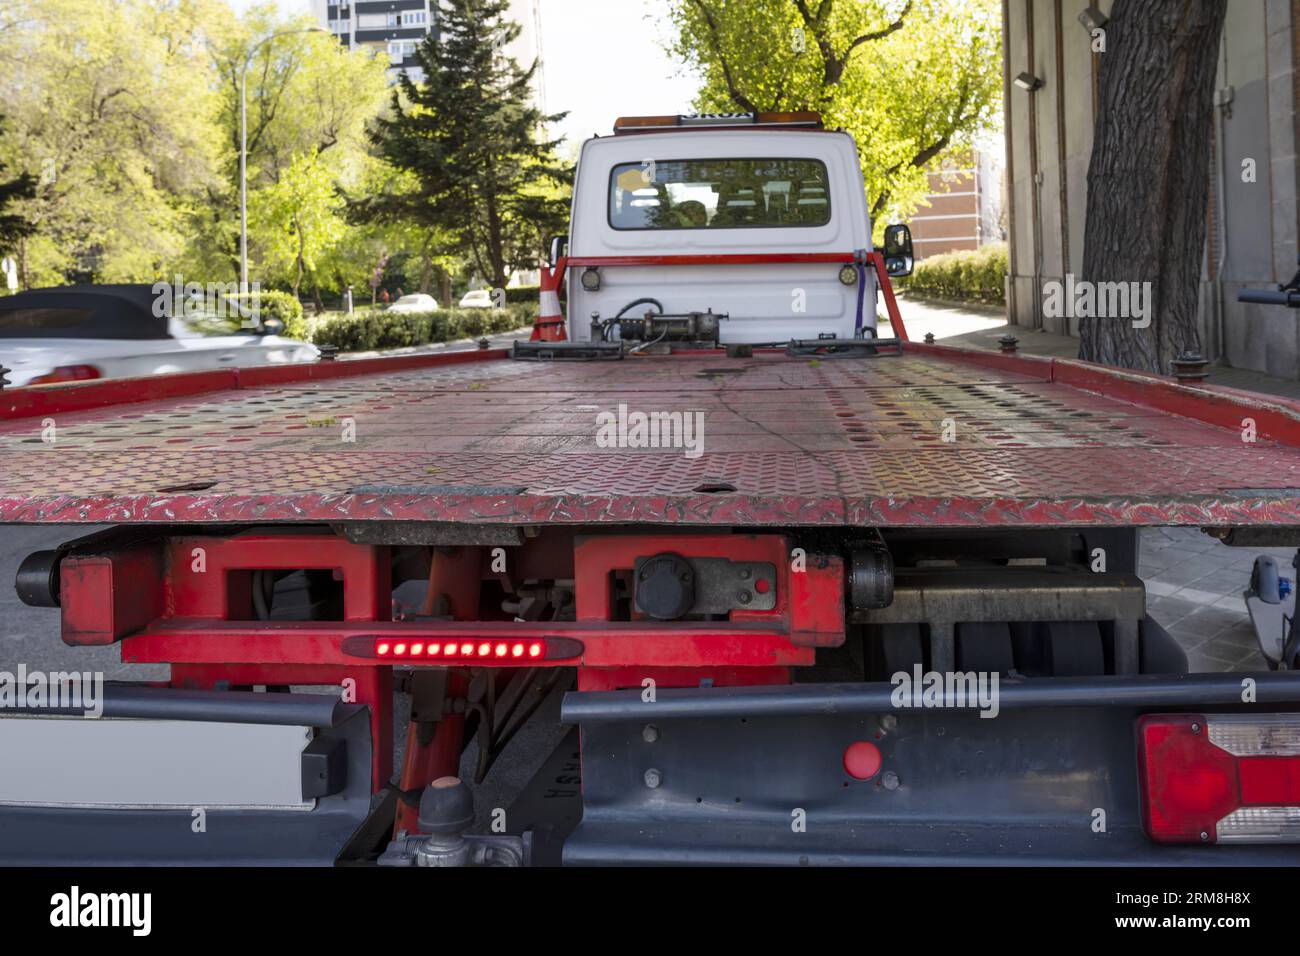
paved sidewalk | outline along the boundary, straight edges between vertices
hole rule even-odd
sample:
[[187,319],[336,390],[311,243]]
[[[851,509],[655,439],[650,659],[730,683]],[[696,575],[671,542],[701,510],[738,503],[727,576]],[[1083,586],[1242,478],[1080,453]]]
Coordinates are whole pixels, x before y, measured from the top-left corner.
[[[1254,559],[1258,554],[1273,554],[1289,577],[1294,551],[1287,549],[1246,549],[1229,547],[1194,528],[1145,528],[1140,535],[1139,574],[1146,584],[1149,614],[1165,627],[1186,651],[1192,671],[1253,671],[1265,668],[1242,595],[1248,586]],[[898,304],[910,337],[920,341],[928,331],[944,344],[997,350],[999,339],[1008,332],[1019,338],[1018,348],[1030,354],[1069,358],[1078,357],[1078,339],[1006,324],[1002,307],[971,306],[901,297]],[[1211,367],[1209,383],[1286,397],[1300,398],[1300,383],[1224,366]]]

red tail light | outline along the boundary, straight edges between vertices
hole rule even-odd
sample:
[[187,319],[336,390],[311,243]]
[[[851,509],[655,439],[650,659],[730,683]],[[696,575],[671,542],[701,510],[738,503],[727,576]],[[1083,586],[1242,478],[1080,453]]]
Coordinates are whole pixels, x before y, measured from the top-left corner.
[[1300,715],[1205,715],[1151,715],[1138,720],[1139,768],[1146,830],[1153,841],[1173,843],[1300,843]]
[[45,375],[39,376],[31,380],[28,384],[33,385],[48,384],[99,379],[102,375],[101,370],[92,365],[71,365],[57,367]]
[[409,664],[443,664],[463,661],[475,664],[518,666],[523,663],[535,664],[540,662],[571,660],[581,656],[583,649],[581,642],[570,638],[556,637],[516,639],[438,639],[408,640],[362,636],[350,636],[343,641],[342,650],[347,655],[360,658],[378,658]]

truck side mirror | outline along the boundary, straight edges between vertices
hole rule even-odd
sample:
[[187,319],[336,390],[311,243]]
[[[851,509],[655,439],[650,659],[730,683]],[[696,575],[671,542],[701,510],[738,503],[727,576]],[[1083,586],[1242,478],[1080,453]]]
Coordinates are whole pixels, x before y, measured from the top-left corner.
[[910,228],[905,224],[892,224],[885,227],[883,252],[887,274],[892,277],[910,276],[913,270],[913,249]]
[[548,244],[550,265],[554,266],[567,251],[568,241],[568,236],[564,234],[559,234],[551,237]]

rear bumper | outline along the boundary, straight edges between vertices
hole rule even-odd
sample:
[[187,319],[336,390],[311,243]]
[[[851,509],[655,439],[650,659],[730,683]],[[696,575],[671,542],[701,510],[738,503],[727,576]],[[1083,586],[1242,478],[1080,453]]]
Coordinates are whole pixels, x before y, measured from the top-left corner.
[[[0,805],[0,865],[331,865],[366,818],[370,809],[371,744],[368,711],[327,696],[188,691],[114,685],[105,689],[103,718],[149,721],[197,722],[314,728],[314,742],[336,748],[330,792],[312,797],[310,809],[137,807],[49,806]],[[68,765],[66,771],[69,788],[84,788],[90,804],[102,773],[112,773],[111,765],[94,768]],[[12,769],[12,755],[0,754],[0,761]],[[0,720],[14,719],[32,712],[17,712]]]
[[[1001,683],[998,716],[984,719],[973,709],[900,709],[891,703],[891,684],[660,690],[654,703],[643,702],[641,691],[569,694],[563,717],[581,726],[584,810],[581,824],[565,844],[564,861],[570,864],[936,865],[1295,865],[1300,862],[1295,846],[1168,846],[1152,843],[1142,829],[1134,728],[1138,715],[1157,712],[1300,711],[1300,682],[1293,673],[1048,679]],[[883,762],[873,778],[857,781],[844,770],[844,749],[858,740],[876,744]],[[1242,678],[1256,681],[1257,704],[1242,705]],[[1105,831],[1095,828],[1103,811]]]

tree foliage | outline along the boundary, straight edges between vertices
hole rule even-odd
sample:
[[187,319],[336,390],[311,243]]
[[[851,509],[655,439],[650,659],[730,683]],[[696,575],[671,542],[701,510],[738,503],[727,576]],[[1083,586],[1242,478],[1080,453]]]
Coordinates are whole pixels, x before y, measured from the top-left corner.
[[670,15],[677,33],[670,50],[701,73],[705,83],[694,105],[702,111],[757,111],[818,110],[828,126],[846,129],[858,142],[865,185],[873,216],[910,214],[927,192],[926,167],[944,151],[968,146],[994,121],[1001,103],[1000,5],[994,0],[891,0],[671,0]]
[[513,270],[535,266],[540,259],[544,234],[561,229],[568,213],[563,189],[571,180],[571,173],[554,158],[558,142],[544,138],[545,122],[557,122],[564,114],[545,116],[530,103],[536,63],[524,69],[502,51],[519,34],[519,26],[506,18],[507,4],[501,0],[448,0],[439,9],[440,36],[423,41],[415,57],[427,80],[417,85],[404,74],[392,98],[391,115],[378,120],[373,142],[389,164],[414,176],[412,188],[395,191],[371,207],[376,214],[395,213],[453,237],[456,248],[470,258],[479,273],[497,286],[504,286]]
[[[3,176],[7,173],[4,164],[0,162],[0,254],[9,253],[21,240],[32,232],[34,226],[21,214],[6,211],[16,202],[31,199],[35,196],[37,181],[31,174],[23,173],[8,181],[4,181]],[[3,128],[3,117],[0,117],[0,128]]]

